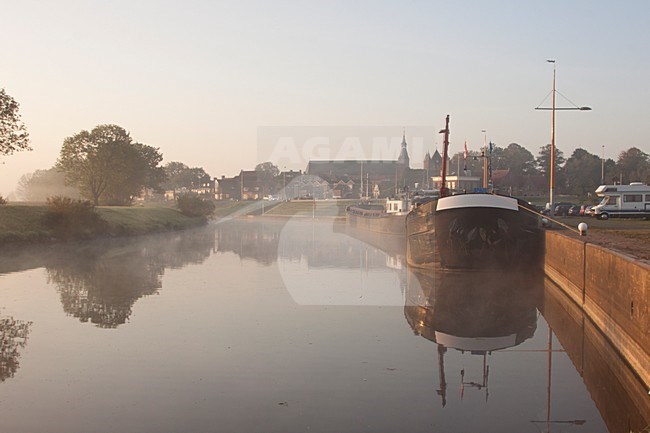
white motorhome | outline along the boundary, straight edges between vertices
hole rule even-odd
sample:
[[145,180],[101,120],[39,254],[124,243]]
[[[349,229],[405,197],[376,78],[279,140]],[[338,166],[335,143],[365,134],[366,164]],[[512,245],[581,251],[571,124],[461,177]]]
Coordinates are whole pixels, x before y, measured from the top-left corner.
[[650,217],[650,186],[639,182],[634,182],[627,185],[602,185],[597,188],[596,195],[603,198],[601,202],[593,208],[593,215],[600,219],[607,219],[611,217],[622,217],[626,218],[639,217]]

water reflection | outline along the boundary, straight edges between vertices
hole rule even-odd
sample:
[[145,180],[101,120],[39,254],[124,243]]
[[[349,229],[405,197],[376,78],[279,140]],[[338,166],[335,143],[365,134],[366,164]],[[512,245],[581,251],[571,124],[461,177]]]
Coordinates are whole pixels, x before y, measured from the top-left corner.
[[13,377],[19,367],[20,352],[26,345],[29,332],[30,332],[31,322],[20,321],[10,316],[8,317],[0,317],[0,382],[4,382],[7,379]]
[[[610,433],[623,433],[647,431],[650,424],[650,392],[624,360],[580,308],[550,280],[545,279],[543,296],[539,304],[539,309],[553,330],[549,338],[549,347],[555,337],[561,343],[577,371],[583,380]],[[548,416],[548,425],[552,422],[551,417],[552,412],[549,401]],[[642,363],[650,363],[650,359],[636,361]],[[549,366],[552,362],[552,352],[549,356]],[[549,397],[552,389],[549,382]]]
[[213,226],[183,232],[129,239],[105,240],[82,244],[68,244],[44,247],[23,247],[0,252],[0,274],[20,271],[32,268],[45,267],[48,282],[54,285],[59,294],[65,312],[83,322],[89,322],[103,328],[114,328],[126,322],[132,313],[132,306],[141,297],[155,294],[162,286],[162,276],[166,268],[180,268],[190,264],[200,264],[213,252],[215,244]]
[[62,304],[65,312],[83,322],[89,322],[104,328],[114,328],[126,322],[132,313],[132,306],[141,297],[155,294],[162,286],[162,277],[166,267],[179,268],[189,264],[201,263],[210,255],[214,245],[214,236],[210,230],[197,230],[181,234],[149,237],[136,240],[107,243],[99,243],[69,251],[46,264],[47,280],[54,284],[60,294]]
[[441,396],[443,408],[447,402],[447,387],[444,356],[449,348],[482,357],[482,378],[475,380],[466,379],[464,369],[460,370],[461,400],[464,396],[465,388],[469,387],[484,391],[486,400],[489,394],[488,388],[489,368],[487,357],[495,351],[513,347],[533,337],[537,326],[536,300],[539,296],[541,286],[531,281],[531,274],[517,273],[507,274],[487,272],[460,272],[409,268],[404,314],[414,333],[438,344],[439,388],[437,393]]
[[[259,221],[231,220],[215,225],[216,248],[217,252],[232,252],[244,259],[251,259],[266,265],[271,265],[279,259],[290,262],[304,262],[308,268],[359,268],[361,256],[362,266],[367,268],[402,267],[402,260],[394,250],[395,246],[384,241],[378,246],[378,239],[364,238],[361,233],[347,231],[345,224],[314,223],[300,220],[257,222]],[[392,257],[387,264],[387,256]],[[403,248],[403,241],[399,246]]]
[[[32,330],[27,322],[1,320],[3,335],[15,336],[2,345],[2,380],[20,369],[31,385],[14,380],[2,386],[5,393],[0,411],[3,423],[13,422],[11,431],[91,431],[98,425],[133,432],[146,421],[152,431],[207,431],[218,425],[229,431],[565,431],[605,431],[597,407],[611,432],[641,431],[649,411],[646,392],[577,307],[554,297],[539,274],[463,273],[404,269],[402,241],[346,231],[343,225],[238,220],[216,224],[200,230],[93,244],[60,246],[50,251],[31,250],[25,261],[0,260],[0,272],[43,267],[51,288],[40,271],[1,276],[0,302],[10,315],[35,321]],[[77,319],[111,329],[128,321],[139,298],[157,293],[161,295],[138,311],[138,320],[114,333],[78,325]],[[27,426],[24,420],[32,413],[44,413],[41,424],[58,426],[58,430]],[[58,390],[66,390],[66,400],[57,398]],[[51,302],[33,302],[49,295]],[[550,332],[539,310],[554,329]],[[192,264],[190,269],[168,272]]]

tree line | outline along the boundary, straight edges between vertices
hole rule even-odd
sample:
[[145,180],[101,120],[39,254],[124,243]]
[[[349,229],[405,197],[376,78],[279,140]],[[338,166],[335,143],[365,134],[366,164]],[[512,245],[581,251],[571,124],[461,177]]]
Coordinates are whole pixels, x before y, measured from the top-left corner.
[[97,205],[129,205],[145,188],[161,193],[168,189],[184,189],[189,190],[203,179],[211,177],[201,167],[190,167],[181,162],[173,161],[161,166],[163,155],[157,148],[134,141],[126,130],[116,125],[98,125],[90,131],[82,131],[64,140],[58,160],[54,167],[23,175],[18,184],[18,196],[29,201],[43,201],[52,196],[61,196],[86,199]]
[[[616,161],[602,158],[581,148],[576,148],[567,160],[562,151],[555,147],[555,180],[556,188],[559,193],[576,195],[584,198],[594,191],[599,185],[604,184],[639,182],[650,183],[650,155],[636,147],[632,147],[620,153]],[[512,188],[516,193],[522,193],[531,178],[543,179],[540,184],[548,188],[550,172],[551,148],[550,144],[541,147],[536,157],[527,149],[515,142],[504,148],[493,145],[490,157],[493,172],[497,170],[507,170],[516,175],[507,180],[504,186]],[[473,175],[481,175],[483,168],[483,152],[471,151],[466,159],[462,152],[454,155],[450,162],[451,170],[471,171]]]

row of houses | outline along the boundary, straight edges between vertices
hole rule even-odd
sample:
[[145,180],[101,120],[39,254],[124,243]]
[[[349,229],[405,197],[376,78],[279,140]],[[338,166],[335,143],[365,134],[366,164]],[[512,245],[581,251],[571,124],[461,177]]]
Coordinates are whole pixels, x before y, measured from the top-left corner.
[[[442,183],[440,174],[432,176],[423,169],[412,169],[400,170],[400,167],[385,161],[312,161],[305,172],[291,170],[281,172],[276,176],[270,178],[263,173],[252,170],[242,170],[234,177],[204,178],[191,187],[165,191],[165,199],[172,200],[180,194],[193,193],[204,195],[217,200],[259,200],[265,198],[285,200],[305,198],[328,199],[356,199],[360,197],[368,197],[381,198],[393,195],[406,187],[410,189],[439,189]],[[499,193],[522,195],[533,195],[544,193],[547,186],[545,177],[538,175],[523,175],[513,173],[509,170],[495,170],[492,174],[492,184]],[[482,176],[473,175],[469,170],[459,173],[451,172],[446,179],[447,187],[452,190],[471,192],[481,188],[483,184]],[[357,175],[350,174],[358,170]]]
[[[389,161],[377,160],[337,160],[309,161],[305,171],[283,171],[272,177],[267,171],[241,170],[236,176],[230,177],[212,178],[206,177],[189,189],[166,192],[166,199],[174,199],[179,193],[190,192],[209,196],[218,200],[259,200],[264,198],[289,199],[309,198],[324,199],[356,199],[362,197],[370,197],[381,198],[393,195],[405,188],[439,189],[441,185],[441,176],[442,158],[437,149],[432,156],[427,152],[421,169],[411,169],[405,135],[402,141],[400,154],[396,160]],[[532,176],[518,175],[506,170],[495,170],[492,174],[492,185],[501,193],[532,195],[545,190],[546,182],[542,176]],[[461,171],[459,167],[456,173],[449,171],[447,178],[447,187],[453,190],[472,192],[483,186],[482,176],[473,176],[470,171]]]

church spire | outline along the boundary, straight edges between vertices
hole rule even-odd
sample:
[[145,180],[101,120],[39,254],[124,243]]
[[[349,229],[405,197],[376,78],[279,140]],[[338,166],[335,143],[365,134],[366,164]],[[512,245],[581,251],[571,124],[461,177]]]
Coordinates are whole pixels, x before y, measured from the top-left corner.
[[401,145],[401,150],[398,159],[398,163],[403,166],[405,167],[409,167],[410,165],[410,160],[407,149],[407,144],[405,136],[405,128],[403,128],[403,139]]

